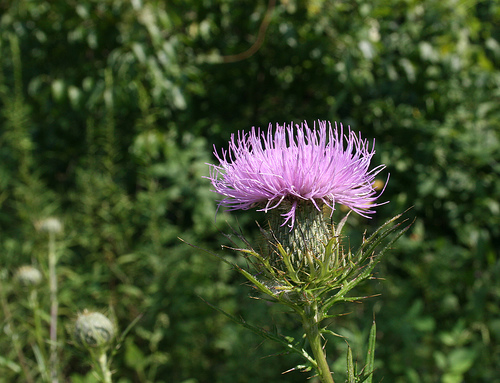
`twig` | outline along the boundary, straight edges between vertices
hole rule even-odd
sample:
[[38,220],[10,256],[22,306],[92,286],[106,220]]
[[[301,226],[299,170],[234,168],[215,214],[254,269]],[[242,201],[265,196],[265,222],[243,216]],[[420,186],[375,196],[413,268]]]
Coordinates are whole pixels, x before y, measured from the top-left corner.
[[264,41],[266,32],[271,20],[271,16],[275,6],[275,0],[269,0],[268,7],[260,26],[256,40],[252,46],[245,51],[241,53],[234,55],[228,55],[222,56],[223,63],[230,63],[240,61],[246,59],[250,57],[258,51],[262,45]]

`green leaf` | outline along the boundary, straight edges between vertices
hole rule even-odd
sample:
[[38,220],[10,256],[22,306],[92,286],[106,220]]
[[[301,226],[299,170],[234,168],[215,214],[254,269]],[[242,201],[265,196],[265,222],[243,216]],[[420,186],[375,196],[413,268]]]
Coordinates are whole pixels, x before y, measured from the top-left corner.
[[16,363],[15,363],[12,361],[1,356],[0,357],[0,366],[5,367],[11,370],[17,374],[19,374],[21,371],[21,367]]
[[309,363],[313,368],[317,369],[317,364],[315,360],[302,348],[298,342],[294,343],[293,342],[294,339],[290,337],[286,337],[282,335],[277,333],[277,331],[271,332],[257,326],[252,325],[248,323],[242,318],[239,319],[228,313],[220,308],[201,298],[207,305],[208,305],[224,315],[234,322],[250,330],[256,334],[266,339],[274,341],[281,344],[287,351],[295,353],[299,355]]
[[364,376],[367,376],[366,383],[372,383],[372,380],[374,368],[374,358],[375,354],[376,336],[376,323],[374,320],[370,330],[369,338],[368,347],[366,359],[366,364]]
[[132,338],[128,338],[125,343],[125,361],[127,366],[134,369],[138,371],[143,371],[146,363],[146,358],[144,354],[138,346],[134,342]]
[[[389,220],[377,229],[368,239],[364,240],[356,254],[353,258],[358,260],[358,268],[354,267],[342,277],[343,280],[352,279],[344,283],[341,289],[333,296],[325,300],[322,306],[324,316],[332,306],[338,302],[345,302],[354,301],[365,297],[349,298],[345,298],[346,294],[363,281],[370,277],[373,270],[382,256],[392,245],[400,237],[410,228],[411,224],[400,230],[388,243],[385,247],[376,254],[373,255],[368,264],[363,266],[363,264],[367,259],[383,241],[388,236],[396,231],[402,223],[406,222],[407,220],[398,223],[393,226],[390,226],[405,213],[402,213]],[[357,271],[358,275],[354,275]]]
[[347,360],[347,367],[348,383],[356,383],[356,376],[355,369],[353,361],[352,351],[350,347],[348,345]]
[[451,372],[458,374],[462,374],[469,370],[473,366],[476,356],[476,352],[472,349],[463,348],[459,348],[454,350],[449,354],[448,359],[449,368]]

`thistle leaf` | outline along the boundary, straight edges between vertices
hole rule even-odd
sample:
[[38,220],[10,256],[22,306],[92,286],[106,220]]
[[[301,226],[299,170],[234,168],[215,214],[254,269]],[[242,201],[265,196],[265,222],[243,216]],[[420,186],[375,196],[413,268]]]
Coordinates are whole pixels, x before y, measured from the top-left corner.
[[315,360],[301,347],[299,342],[293,343],[294,339],[290,337],[286,337],[280,334],[276,331],[268,331],[262,328],[253,325],[248,323],[242,318],[237,318],[218,307],[214,305],[200,297],[205,303],[211,307],[224,315],[234,322],[241,325],[246,328],[257,334],[265,339],[271,340],[281,344],[288,352],[292,352],[299,355],[309,363],[307,364],[311,366],[317,370],[317,364]]
[[376,344],[376,324],[375,319],[372,325],[370,331],[366,361],[365,374],[363,375],[367,378],[366,381],[368,383],[372,383],[373,374],[374,368],[375,342]]
[[352,351],[350,347],[348,345],[347,360],[347,367],[348,383],[356,383],[356,373],[355,373],[353,360]]

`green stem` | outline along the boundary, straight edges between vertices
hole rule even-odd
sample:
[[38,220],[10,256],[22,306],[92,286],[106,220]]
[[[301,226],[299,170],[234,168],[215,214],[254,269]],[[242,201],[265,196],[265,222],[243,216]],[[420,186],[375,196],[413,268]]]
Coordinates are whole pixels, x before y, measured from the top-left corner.
[[49,252],[48,256],[49,260],[49,275],[50,297],[51,304],[50,315],[50,370],[52,383],[58,383],[58,371],[57,338],[58,301],[57,294],[57,285],[56,262],[57,263],[55,245],[55,233],[49,231]]
[[302,319],[304,329],[315,359],[317,364],[318,377],[322,383],[335,383],[332,376],[328,363],[326,359],[326,354],[322,346],[322,342],[319,327],[319,322],[320,320],[315,302],[308,307],[307,306]]
[[[36,342],[43,360],[43,366],[47,361],[45,349],[46,343],[44,339],[44,332],[42,324],[42,319],[40,314],[40,310],[37,291],[38,290],[34,289],[30,292],[30,308],[32,309],[35,328],[35,336]],[[45,379],[48,383],[50,381],[42,370],[42,375],[45,375]]]
[[103,383],[112,383],[111,374],[111,372],[108,365],[107,359],[107,355],[105,351],[104,351],[99,355],[98,359],[103,379]]

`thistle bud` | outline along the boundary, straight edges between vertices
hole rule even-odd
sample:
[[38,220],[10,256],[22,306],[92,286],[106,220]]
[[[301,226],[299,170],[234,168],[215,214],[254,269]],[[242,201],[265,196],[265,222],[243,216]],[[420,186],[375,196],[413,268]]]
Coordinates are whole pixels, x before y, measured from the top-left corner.
[[77,342],[84,347],[103,348],[109,346],[115,336],[115,329],[113,323],[104,315],[98,312],[89,312],[88,310],[84,310],[84,312],[78,315],[75,324],[75,330],[74,335]]
[[58,218],[52,217],[50,217],[39,221],[35,223],[35,227],[40,231],[50,233],[58,234],[62,232],[63,228],[63,226],[61,222]]
[[33,287],[39,285],[43,279],[42,274],[38,269],[30,265],[26,265],[19,267],[16,271],[14,275],[14,280],[19,284],[23,286],[29,287]]

